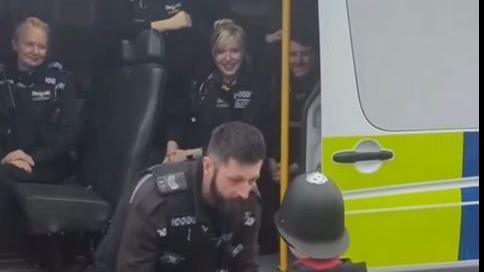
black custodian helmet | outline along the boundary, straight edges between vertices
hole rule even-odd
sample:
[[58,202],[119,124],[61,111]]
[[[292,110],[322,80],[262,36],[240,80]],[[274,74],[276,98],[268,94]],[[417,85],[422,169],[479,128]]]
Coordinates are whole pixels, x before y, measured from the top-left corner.
[[349,245],[349,235],[345,227],[344,214],[344,202],[341,192],[335,184],[319,172],[298,175],[290,184],[283,201],[279,210],[275,215],[275,223],[280,234],[287,243],[305,256],[318,259],[322,259],[339,258],[347,249]]

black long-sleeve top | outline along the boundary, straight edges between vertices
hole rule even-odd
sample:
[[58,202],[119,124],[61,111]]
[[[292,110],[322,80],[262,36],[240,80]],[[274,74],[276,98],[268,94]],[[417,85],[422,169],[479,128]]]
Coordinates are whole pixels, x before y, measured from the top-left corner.
[[260,226],[261,209],[258,197],[255,192],[251,192],[248,199],[230,207],[228,212],[224,214],[207,205],[204,201],[201,193],[202,179],[202,165],[200,161],[191,161],[174,164],[158,165],[150,168],[148,174],[143,176],[131,195],[126,212],[126,217],[117,258],[117,272],[143,272],[166,271],[192,272],[197,271],[209,272],[214,271],[253,272],[259,270],[256,263],[257,249],[257,239]]
[[103,18],[100,27],[105,35],[114,35],[113,39],[117,42],[120,39],[134,40],[141,31],[151,28],[151,23],[156,21],[169,19],[178,13],[184,11],[190,15],[192,19],[192,27],[171,31],[163,32],[166,44],[166,65],[171,77],[179,72],[185,72],[192,69],[198,56],[202,53],[201,50],[208,49],[208,40],[212,26],[214,20],[218,17],[217,4],[215,0],[196,1],[188,0],[112,0],[110,1],[104,1],[102,10]]
[[201,84],[197,84],[192,94],[192,102],[190,118],[183,129],[178,129],[179,134],[171,134],[170,140],[174,140],[181,144],[183,148],[187,147],[191,148],[206,147],[213,129],[224,122],[235,121],[242,121],[255,126],[262,130],[265,135],[267,124],[267,119],[268,115],[266,111],[269,104],[268,89],[264,88],[263,81],[259,80],[252,74],[245,72],[241,72],[241,74],[233,85],[223,83],[221,76],[218,72],[213,72]]
[[97,39],[98,45],[97,62],[102,64],[95,67],[96,73],[100,83],[99,86],[104,86],[104,78],[115,68],[117,56],[115,54],[120,39],[134,40],[141,31],[151,28],[151,22],[168,19],[182,11],[188,13],[192,20],[192,27],[162,33],[165,43],[165,60],[163,64],[168,73],[168,77],[163,94],[163,100],[159,111],[160,115],[153,137],[153,149],[160,149],[165,145],[166,123],[172,122],[176,123],[186,119],[189,111],[190,83],[192,79],[198,80],[203,79],[208,75],[205,71],[210,71],[211,62],[210,57],[209,40],[212,29],[213,23],[219,16],[220,10],[223,10],[223,0],[206,0],[202,1],[184,0],[107,0],[100,4],[104,6],[101,10],[102,18],[97,29],[101,30]]
[[[290,162],[300,162],[301,156],[304,152],[305,147],[301,146],[303,137],[302,132],[304,116],[303,115],[303,108],[310,94],[317,88],[319,88],[319,69],[315,69],[311,73],[300,79],[293,78],[291,82],[292,84],[289,97],[290,107],[289,127],[290,131],[290,140],[289,144],[290,148]],[[272,89],[274,98],[271,102],[271,115],[273,120],[268,148],[270,155],[278,160],[280,159],[280,145],[281,141],[280,137],[281,133],[281,100],[280,87]]]
[[34,168],[50,167],[54,171],[61,166],[65,166],[68,153],[74,146],[78,130],[78,123],[76,97],[69,73],[65,71],[59,63],[52,63],[42,66],[31,72],[22,72],[15,69],[8,69],[6,82],[0,78],[0,89],[1,97],[0,106],[2,114],[2,123],[1,127],[3,131],[1,141],[3,145],[4,153],[2,157],[13,150],[20,149],[32,156],[35,163]]

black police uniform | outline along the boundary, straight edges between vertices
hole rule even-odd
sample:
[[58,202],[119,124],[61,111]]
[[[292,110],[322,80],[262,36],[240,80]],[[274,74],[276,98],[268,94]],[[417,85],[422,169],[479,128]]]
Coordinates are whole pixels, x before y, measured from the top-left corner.
[[[293,78],[290,94],[290,130],[290,163],[300,163],[305,153],[300,151],[305,149],[301,146],[303,142],[301,137],[303,137],[302,133],[304,117],[303,108],[307,100],[311,93],[320,89],[319,74],[319,69],[314,69],[311,73],[300,79]],[[281,109],[280,104],[280,88],[274,89],[276,93],[275,95],[278,99],[272,100],[277,104],[271,103],[272,115],[277,122],[273,122],[273,132],[270,136],[273,144],[269,146],[269,153],[277,159],[280,157],[280,113]],[[304,169],[299,169],[299,173]]]
[[[191,93],[192,97],[191,113],[188,123],[180,123],[176,125],[187,124],[182,128],[174,129],[175,125],[171,126],[169,139],[174,140],[183,148],[192,148],[207,147],[211,133],[216,126],[229,121],[243,121],[259,128],[267,138],[272,120],[266,120],[272,116],[266,112],[269,103],[268,90],[265,86],[266,82],[253,73],[248,71],[246,67],[242,67],[236,82],[232,85],[226,84],[222,81],[222,77],[218,71],[213,72],[201,83],[195,83]],[[264,208],[261,229],[261,252],[266,253],[274,252],[277,242],[271,214],[271,207],[267,207],[266,202],[278,203],[277,185],[271,181],[268,165],[264,163],[261,170],[260,189]],[[267,227],[271,231],[265,231]],[[270,216],[265,215],[268,211]]]
[[[147,29],[151,29],[151,23],[155,21],[168,19],[180,12],[184,11],[191,15],[193,9],[191,0],[114,0],[111,5],[104,4],[111,8],[105,8],[106,16],[114,18],[111,22],[106,23],[106,36],[115,32],[114,42],[118,43],[121,38],[130,40],[134,40],[140,32]],[[179,81],[183,80],[192,75],[196,60],[204,43],[200,43],[200,34],[192,28],[185,28],[174,31],[169,31],[163,33],[166,49],[166,58],[164,63],[165,67],[169,73],[167,88],[172,86],[179,87],[181,83]],[[199,25],[194,22],[193,26]]]
[[299,262],[295,262],[292,266],[292,270],[290,271],[297,272],[367,272],[366,265],[363,263],[359,263],[355,264],[351,263],[351,261],[347,259],[343,259],[340,263],[330,266],[324,268],[318,267],[317,260],[310,263]]
[[0,83],[0,125],[1,157],[16,149],[20,149],[32,156],[35,163],[32,174],[28,175],[16,175],[13,179],[28,179],[24,181],[49,182],[55,182],[69,174],[70,166],[70,159],[69,152],[74,145],[77,133],[77,118],[76,97],[71,83],[70,74],[63,69],[60,63],[56,62],[41,66],[32,72],[23,72],[10,69],[6,76]]
[[205,204],[201,194],[202,172],[202,166],[201,161],[189,161],[183,163],[153,166],[135,188],[129,200],[128,214],[123,233],[117,261],[117,272],[131,272],[170,271],[185,272],[202,271],[207,272],[216,271],[249,272],[258,270],[255,260],[257,255],[257,236],[260,218],[260,208],[257,196],[253,192],[247,201],[233,207],[226,217],[222,216]]
[[[159,34],[164,37],[166,54],[165,55],[164,66],[168,72],[168,76],[164,89],[164,94],[161,98],[159,117],[153,132],[151,147],[156,152],[152,155],[158,163],[159,157],[159,151],[164,149],[166,145],[166,132],[169,122],[180,123],[187,119],[190,106],[190,88],[192,79],[200,80],[206,77],[212,65],[209,44],[209,39],[213,23],[217,14],[212,14],[214,9],[214,0],[195,1],[191,0],[113,0],[104,2],[109,3],[105,9],[106,17],[108,21],[103,28],[108,28],[100,39],[102,43],[106,43],[105,39],[110,40],[115,44],[104,46],[110,48],[117,48],[120,38],[132,40],[142,31],[151,28],[151,22],[168,19],[182,11],[190,14],[192,21],[192,27],[169,31]],[[110,69],[97,72],[101,86],[107,83],[101,83]],[[105,58],[106,53],[110,55],[117,50],[111,50],[99,53],[101,58]],[[111,60],[105,60],[110,67],[114,62],[115,56],[111,56]],[[115,37],[107,38],[114,33]]]
[[[222,15],[217,7],[224,1],[218,0],[206,0],[202,1],[186,0],[107,0],[102,2],[101,13],[105,14],[102,18],[102,24],[98,29],[104,29],[100,42],[112,39],[116,46],[120,38],[134,40],[141,31],[151,28],[151,23],[156,21],[169,19],[183,10],[191,16],[192,24],[191,28],[183,28],[162,33],[166,46],[166,58],[164,64],[169,73],[167,88],[174,84],[176,80],[191,78],[196,71],[206,71],[211,65],[211,57],[209,45],[209,38],[211,34],[214,21]],[[207,74],[202,72],[203,79]]]
[[[225,122],[232,121],[243,121],[259,128],[264,132],[263,110],[264,105],[267,105],[267,94],[260,81],[250,74],[246,72],[242,72],[235,83],[231,85],[223,83],[221,75],[217,72],[212,72],[207,79],[200,84],[195,84],[196,88],[192,92],[192,103],[189,123],[185,128],[186,142],[188,147],[192,148],[201,147],[205,147],[208,143],[211,132],[215,127]],[[171,134],[170,136],[180,143],[184,142],[181,137]]]

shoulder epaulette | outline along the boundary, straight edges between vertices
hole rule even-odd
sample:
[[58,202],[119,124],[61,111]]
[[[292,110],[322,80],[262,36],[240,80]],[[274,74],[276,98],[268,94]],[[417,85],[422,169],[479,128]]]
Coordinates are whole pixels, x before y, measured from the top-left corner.
[[63,65],[59,62],[52,62],[48,64],[47,67],[48,69],[63,70]]
[[53,70],[61,72],[66,74],[70,74],[71,73],[66,70],[65,71],[63,65],[59,62],[55,61],[57,62],[51,62],[48,64],[47,65],[47,69],[49,70]]
[[161,194],[169,194],[182,191],[186,191],[188,188],[188,184],[184,173],[182,172],[178,172],[170,174],[164,175],[157,176],[155,173],[155,179],[156,185]]

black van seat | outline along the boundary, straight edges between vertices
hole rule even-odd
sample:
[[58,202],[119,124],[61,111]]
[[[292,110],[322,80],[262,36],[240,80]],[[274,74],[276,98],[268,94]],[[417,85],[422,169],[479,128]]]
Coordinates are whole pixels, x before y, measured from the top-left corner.
[[81,230],[87,232],[95,232],[103,230],[111,214],[111,207],[110,203],[100,197],[97,193],[92,190],[74,186],[64,186],[37,184],[17,184],[16,189],[28,222],[30,234],[47,234],[63,232],[71,232]]

